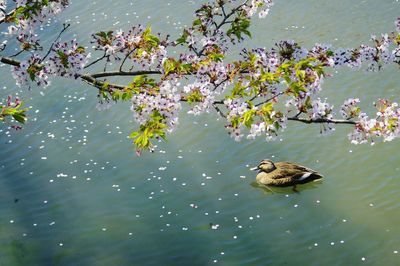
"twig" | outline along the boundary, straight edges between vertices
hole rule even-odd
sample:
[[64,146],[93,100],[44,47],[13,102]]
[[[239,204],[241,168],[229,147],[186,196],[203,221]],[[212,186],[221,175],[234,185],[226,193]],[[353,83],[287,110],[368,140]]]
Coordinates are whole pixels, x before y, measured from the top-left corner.
[[246,5],[248,1],[245,1],[245,2],[233,9],[232,9],[230,13],[226,15],[224,12],[224,18],[216,28],[214,32],[214,36],[218,30],[224,25],[230,22],[226,21],[237,11],[241,9],[244,5]]
[[283,92],[280,92],[269,98],[255,105],[257,107],[266,103],[267,103],[272,100],[276,98],[277,97],[281,96],[281,95],[285,94],[285,91],[281,91]]
[[88,68],[93,65],[97,63],[105,58],[106,58],[106,52],[104,52],[103,56],[99,58],[98,58],[94,61],[88,64],[84,67],[84,69]]
[[217,112],[222,118],[226,118],[226,116],[221,110],[218,106],[213,103],[212,105]]
[[226,78],[219,83],[218,84],[214,84],[213,92],[214,90],[215,92],[220,85],[221,87],[221,85],[229,80],[229,77]]
[[224,17],[228,16],[227,15],[225,9],[224,4],[222,4],[221,7],[222,12]]
[[129,53],[127,53],[120,66],[119,69],[120,72],[123,72],[123,65],[124,65],[126,61],[129,57],[136,49],[132,49]]
[[21,50],[15,54],[10,56],[11,58],[16,57],[21,54],[25,51],[27,50],[22,49],[24,50]]
[[40,62],[41,63],[48,57],[52,50],[55,44],[59,39],[64,32],[69,28],[71,24],[65,24],[64,22],[63,27],[63,28],[60,32],[56,38],[52,43],[49,49],[46,54],[42,59]]

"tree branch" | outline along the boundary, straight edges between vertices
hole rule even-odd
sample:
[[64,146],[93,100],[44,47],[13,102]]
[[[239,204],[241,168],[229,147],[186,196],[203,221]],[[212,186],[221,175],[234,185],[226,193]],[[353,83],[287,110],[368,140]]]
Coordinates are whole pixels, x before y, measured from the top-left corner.
[[288,117],[287,119],[290,121],[295,121],[304,123],[308,124],[317,123],[321,124],[322,123],[341,124],[346,124],[355,125],[359,122],[357,121],[350,120],[332,119],[321,119],[323,118],[316,119],[312,119],[300,118],[295,116],[293,117]]
[[12,59],[8,57],[0,57],[0,62],[2,62],[2,63],[18,67],[20,66],[20,61]]
[[[133,76],[149,74],[161,74],[161,71],[151,70],[143,70],[145,71],[123,72],[118,71],[110,72],[105,72],[93,74],[88,74],[77,76],[82,80],[90,85],[95,87],[99,89],[104,89],[106,82],[98,80],[97,78],[107,77],[114,76]],[[338,119],[314,119],[300,118],[298,114],[292,117],[288,117],[287,120],[301,122],[307,124],[321,124],[325,123],[338,124],[342,124],[357,125],[358,121]],[[11,58],[5,57],[0,57],[0,62],[17,67],[20,66],[20,62]],[[214,101],[212,104],[215,109],[222,117],[226,117],[225,115],[217,105],[225,104],[222,99],[218,101]],[[107,88],[122,90],[127,86],[116,84],[107,83]],[[279,92],[272,97],[261,103],[256,106],[269,101],[276,97],[278,97],[285,92]],[[180,101],[187,102],[187,98],[182,95]]]
[[147,75],[158,74],[162,74],[161,71],[153,70],[144,70],[142,71],[137,71],[125,72],[117,71],[103,72],[99,73],[91,74],[92,77],[97,78],[107,77],[116,76],[130,76]]
[[[88,84],[100,89],[103,89],[106,83],[102,81],[97,80],[97,79],[92,76],[88,74],[84,75],[79,76],[79,78],[80,78]],[[125,88],[125,86],[116,84],[108,84],[108,87],[115,89],[117,89],[121,90]]]

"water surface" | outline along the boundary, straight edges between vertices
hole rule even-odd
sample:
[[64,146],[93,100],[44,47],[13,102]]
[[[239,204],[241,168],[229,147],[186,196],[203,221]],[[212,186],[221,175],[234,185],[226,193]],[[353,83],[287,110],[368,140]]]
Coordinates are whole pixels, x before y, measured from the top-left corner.
[[[335,133],[328,136],[319,136],[320,127],[289,123],[289,129],[278,141],[269,143],[261,139],[237,143],[230,139],[215,113],[200,117],[182,115],[180,126],[166,143],[160,143],[156,153],[136,157],[127,135],[137,126],[132,121],[129,104],[120,104],[103,113],[96,110],[96,91],[82,83],[59,79],[44,91],[39,88],[23,89],[18,92],[32,107],[30,112],[31,120],[19,133],[2,127],[0,141],[0,265],[314,265],[400,265],[400,216],[399,141],[360,146],[350,145],[346,137],[350,130],[347,126],[338,127]],[[393,31],[395,18],[400,15],[400,2],[391,0],[377,1],[369,0],[305,1],[277,1],[266,20],[254,19],[254,38],[245,45],[270,47],[278,40],[291,38],[309,47],[316,42],[330,42],[336,47],[346,47],[368,42],[370,35]],[[44,38],[50,41],[57,35],[63,21],[70,18],[72,25],[70,33],[87,44],[92,31],[125,28],[135,24],[151,24],[155,31],[170,32],[177,35],[183,25],[191,23],[193,11],[200,3],[181,1],[80,1],[74,0],[71,6],[53,26],[44,30]],[[338,107],[347,97],[359,96],[367,110],[378,97],[388,97],[397,101],[400,78],[398,69],[390,67],[381,72],[370,74],[343,69],[325,83],[323,95]],[[264,158],[301,163],[319,171],[326,177],[322,183],[303,186],[300,194],[293,194],[290,189],[271,191],[253,187],[254,175],[247,167]],[[16,90],[7,66],[1,70],[2,83],[1,98]]]

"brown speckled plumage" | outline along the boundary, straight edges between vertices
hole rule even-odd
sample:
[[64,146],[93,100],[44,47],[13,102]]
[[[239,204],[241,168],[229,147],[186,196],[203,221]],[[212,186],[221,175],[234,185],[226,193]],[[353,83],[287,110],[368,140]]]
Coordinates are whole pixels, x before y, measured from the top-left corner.
[[254,169],[259,171],[256,177],[256,182],[263,185],[272,186],[294,186],[298,184],[302,184],[310,182],[324,177],[317,172],[311,169],[297,164],[286,162],[280,162],[274,163],[269,160],[264,160]]

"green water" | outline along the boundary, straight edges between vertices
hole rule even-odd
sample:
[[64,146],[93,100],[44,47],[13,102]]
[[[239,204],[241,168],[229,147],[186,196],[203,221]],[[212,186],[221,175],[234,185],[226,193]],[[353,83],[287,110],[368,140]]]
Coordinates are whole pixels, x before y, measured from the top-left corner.
[[[56,80],[51,87],[43,91],[38,88],[20,90],[18,94],[32,105],[31,120],[19,133],[1,127],[0,139],[0,265],[285,265],[400,265],[400,174],[399,141],[360,146],[350,145],[346,137],[350,130],[347,126],[338,127],[335,133],[328,136],[319,136],[320,127],[289,123],[289,130],[281,136],[283,140],[269,143],[261,139],[236,143],[229,137],[215,113],[199,117],[182,115],[180,126],[166,143],[160,143],[156,153],[136,157],[127,136],[134,126],[128,104],[120,104],[105,112],[96,111],[96,91],[80,82]],[[266,20],[255,19],[253,27],[254,38],[245,45],[271,47],[277,40],[291,38],[309,47],[316,42],[329,42],[340,48],[368,42],[369,36],[393,30],[395,18],[400,15],[400,2],[392,0],[376,1],[370,0],[302,1],[277,1]],[[60,20],[70,19],[73,25],[70,34],[77,32],[77,38],[87,43],[94,29],[117,29],[140,23],[151,24],[154,30],[177,33],[180,26],[191,23],[193,10],[200,4],[193,1],[75,1]],[[338,106],[348,97],[358,96],[367,111],[375,99],[386,97],[399,101],[400,71],[393,66],[380,73],[370,74],[342,69],[325,82],[325,90],[322,95]],[[326,177],[322,183],[302,186],[300,194],[293,194],[290,189],[276,189],[275,193],[252,186],[255,175],[247,169],[263,158],[301,163],[321,172]],[[1,70],[1,98],[15,90],[8,66]],[[61,22],[57,22],[43,31],[46,40],[53,40],[61,26]]]

